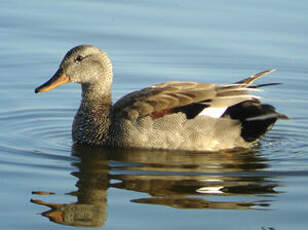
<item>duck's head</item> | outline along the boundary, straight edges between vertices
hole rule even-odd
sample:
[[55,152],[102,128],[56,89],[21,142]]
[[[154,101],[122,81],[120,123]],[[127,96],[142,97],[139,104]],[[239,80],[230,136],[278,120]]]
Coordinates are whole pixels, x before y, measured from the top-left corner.
[[69,50],[63,59],[58,69],[52,78],[40,86],[35,89],[35,93],[43,92],[48,91],[56,87],[69,82],[74,82],[82,84],[84,86],[98,85],[102,84],[106,87],[110,88],[112,81],[112,66],[111,62],[106,53],[94,46],[88,45],[80,45]]

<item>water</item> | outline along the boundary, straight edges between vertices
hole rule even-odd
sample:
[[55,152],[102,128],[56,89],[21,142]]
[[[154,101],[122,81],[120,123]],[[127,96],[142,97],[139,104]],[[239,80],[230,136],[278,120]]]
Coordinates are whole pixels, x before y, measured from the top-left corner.
[[[304,1],[219,1],[146,1],[20,1],[16,0],[0,2],[0,66],[1,70],[0,95],[0,182],[0,229],[73,229],[80,229],[84,227],[98,227],[106,229],[261,229],[305,229],[307,225],[308,200],[307,195],[308,158],[307,79],[308,68],[307,15],[308,4]],[[275,105],[277,110],[291,116],[291,120],[278,122],[272,131],[266,135],[258,147],[250,151],[214,153],[201,153],[128,150],[124,151],[102,148],[90,148],[86,146],[72,146],[71,135],[71,123],[80,100],[80,90],[78,85],[70,84],[36,96],[33,90],[53,74],[65,52],[76,44],[93,44],[107,51],[113,61],[115,75],[113,94],[114,101],[129,92],[155,83],[172,80],[189,80],[220,83],[230,83],[262,70],[277,68],[276,72],[265,78],[261,82],[284,82],[280,86],[265,88],[261,95],[264,101]]]

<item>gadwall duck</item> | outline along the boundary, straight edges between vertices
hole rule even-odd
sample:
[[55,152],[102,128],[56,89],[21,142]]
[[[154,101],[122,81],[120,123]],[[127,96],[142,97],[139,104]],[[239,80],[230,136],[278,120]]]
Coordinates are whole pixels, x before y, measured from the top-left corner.
[[279,84],[275,83],[256,85],[250,85],[257,79],[275,70],[269,70],[253,75],[246,79],[232,84],[220,85],[200,83],[196,82],[172,81],[159,84],[130,93],[112,105],[111,88],[113,76],[112,65],[106,53],[94,46],[88,45],[81,45],[71,49],[65,56],[61,63],[59,68],[52,78],[42,85],[35,89],[36,93],[50,90],[65,83],[72,82],[80,83],[82,90],[82,98],[80,106],[75,116],[72,127],[72,136],[74,143],[120,147],[134,147],[156,149],[214,151],[237,148],[247,148],[253,146],[273,125],[278,118],[287,119],[287,116],[276,112],[273,106],[266,104],[261,104],[260,100],[249,92],[257,91],[259,87]]

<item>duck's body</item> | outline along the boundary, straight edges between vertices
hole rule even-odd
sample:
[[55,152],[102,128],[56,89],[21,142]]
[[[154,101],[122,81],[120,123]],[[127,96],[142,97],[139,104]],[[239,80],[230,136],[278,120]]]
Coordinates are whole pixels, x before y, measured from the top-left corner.
[[108,57],[104,52],[93,46],[83,45],[71,49],[64,58],[59,69],[52,79],[36,89],[36,92],[47,91],[57,86],[71,81],[81,83],[82,87],[82,99],[80,107],[74,119],[72,130],[73,141],[77,143],[112,146],[117,147],[140,147],[145,148],[214,151],[239,147],[250,147],[271,128],[278,118],[288,118],[276,112],[273,106],[261,104],[258,98],[248,93],[264,85],[250,86],[253,81],[262,76],[271,72],[271,70],[254,75],[242,81],[228,85],[205,84],[196,82],[168,82],[152,86],[126,95],[113,105],[111,100],[112,66]]

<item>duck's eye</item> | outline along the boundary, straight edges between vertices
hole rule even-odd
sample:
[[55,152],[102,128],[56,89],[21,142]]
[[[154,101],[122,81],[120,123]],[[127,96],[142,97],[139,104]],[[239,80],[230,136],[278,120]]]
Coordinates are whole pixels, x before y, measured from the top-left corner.
[[81,62],[82,61],[84,57],[80,55],[78,55],[75,60],[77,62]]

